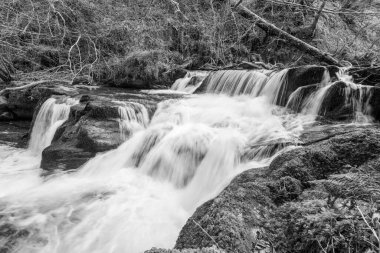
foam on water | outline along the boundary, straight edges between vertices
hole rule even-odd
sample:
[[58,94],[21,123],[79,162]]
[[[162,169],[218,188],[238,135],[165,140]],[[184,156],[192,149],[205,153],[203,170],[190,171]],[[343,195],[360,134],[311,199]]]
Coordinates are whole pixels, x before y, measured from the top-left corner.
[[188,93],[192,93],[200,86],[204,79],[208,76],[209,72],[205,71],[189,71],[185,76],[184,78],[181,78],[175,81],[171,88],[171,90],[183,92]]
[[[20,236],[0,238],[0,249],[8,247],[6,252],[37,253],[64,253],[68,252],[97,253],[141,252],[154,247],[171,248],[186,221],[200,204],[215,196],[237,175],[245,170],[268,165],[273,158],[280,153],[295,147],[305,126],[314,121],[316,114],[320,113],[320,104],[332,84],[327,79],[319,84],[305,104],[300,105],[306,110],[300,114],[289,114],[286,109],[275,105],[285,94],[287,70],[275,73],[252,71],[220,71],[212,73],[203,81],[210,94],[191,95],[181,99],[166,100],[159,104],[153,118],[149,120],[147,111],[142,105],[131,103],[121,103],[119,108],[121,136],[126,141],[115,150],[99,154],[75,172],[56,174],[46,178],[39,178],[38,159],[32,158],[31,152],[0,146],[2,152],[0,156],[0,191],[0,226],[8,226]],[[32,134],[31,149],[38,153],[50,143],[57,128],[67,117],[67,111],[72,103],[62,104],[55,100],[48,100],[41,108]],[[191,94],[200,83],[188,84],[199,74],[189,75],[172,86],[174,88]],[[364,104],[368,96],[363,93],[359,98],[360,105]],[[299,90],[292,94],[291,99],[295,99],[301,94]],[[366,112],[363,108],[356,111]]]
[[[139,129],[117,149],[99,155],[91,160],[75,173],[54,175],[44,180],[36,176],[34,182],[14,192],[4,195],[0,202],[1,224],[9,224],[19,231],[24,231],[26,236],[20,236],[12,245],[10,252],[44,252],[48,253],[85,252],[139,252],[154,247],[173,247],[180,230],[197,206],[219,193],[230,181],[234,176],[247,169],[266,165],[281,149],[273,153],[255,152],[247,160],[246,151],[265,148],[277,141],[295,143],[305,124],[310,120],[302,114],[300,117],[287,115],[280,109],[271,104],[266,97],[253,98],[246,96],[230,97],[222,95],[202,95],[180,100],[170,100],[160,103],[156,112],[149,125]],[[26,181],[30,179],[20,171],[18,176]],[[35,169],[37,176],[39,170]]]

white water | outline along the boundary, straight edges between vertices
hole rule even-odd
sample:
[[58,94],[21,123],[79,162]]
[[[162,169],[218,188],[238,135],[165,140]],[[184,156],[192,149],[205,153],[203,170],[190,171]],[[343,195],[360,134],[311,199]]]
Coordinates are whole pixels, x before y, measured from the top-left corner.
[[[141,252],[153,247],[172,248],[182,227],[198,206],[216,195],[238,174],[247,169],[265,166],[279,153],[293,147],[305,126],[313,122],[315,115],[286,113],[285,109],[272,105],[281,95],[281,85],[286,84],[284,71],[268,76],[258,72],[247,72],[226,76],[227,71],[209,78],[220,78],[209,86],[214,92],[223,94],[190,95],[185,98],[161,102],[153,118],[149,120],[147,110],[139,104],[125,103],[119,107],[121,137],[126,140],[119,148],[96,156],[76,172],[68,174],[57,174],[42,179],[38,167],[40,154],[34,156],[29,152],[0,145],[0,225],[11,224],[17,231],[28,231],[26,236],[0,238],[0,249],[9,244],[9,252],[32,253],[102,253]],[[48,126],[37,126],[32,132],[39,152],[50,142],[57,125],[63,123],[69,103],[63,108],[55,101],[49,100],[42,108],[38,116],[40,122],[50,122]],[[187,89],[187,84],[180,83],[178,89]],[[42,146],[37,140],[46,140]],[[329,87],[327,82],[320,87]],[[46,113],[50,110],[57,113]]]
[[[180,100],[170,100],[161,103],[150,123],[146,127],[137,129],[131,137],[117,149],[97,156],[75,173],[67,174],[58,174],[46,179],[39,178],[40,171],[36,167],[28,169],[27,173],[22,170],[17,171],[16,187],[4,194],[0,201],[0,224],[12,224],[16,229],[28,231],[28,236],[17,238],[10,252],[44,253],[94,252],[141,252],[152,247],[172,248],[180,230],[196,207],[222,190],[234,176],[246,169],[267,165],[274,154],[256,152],[248,159],[244,158],[247,150],[261,150],[263,145],[278,141],[296,142],[304,126],[310,119],[304,116],[287,116],[269,102],[267,97],[254,98],[245,96],[229,97],[222,95],[202,95]],[[17,151],[20,158],[17,164],[2,156],[0,163],[10,168],[19,166],[30,158],[20,151],[4,150],[10,157]],[[140,119],[128,116],[128,111],[120,110],[124,118],[130,118],[134,121],[145,122],[145,116],[141,115]],[[5,173],[2,178],[10,184],[16,179]],[[1,241],[10,243],[11,238],[6,238]]]
[[68,119],[71,106],[77,103],[77,100],[69,98],[48,98],[41,107],[35,120],[28,149],[20,149],[3,145],[0,145],[0,197],[2,197],[17,193],[23,194],[28,189],[41,182],[38,168],[40,164],[42,150],[52,143],[51,142],[57,129]]
[[121,138],[124,142],[131,134],[144,128],[148,125],[149,121],[149,114],[147,110],[142,104],[129,102],[127,103],[122,103],[118,110],[120,115],[119,124]]
[[209,72],[205,71],[189,71],[184,78],[181,78],[175,81],[176,82],[172,85],[171,90],[179,91],[187,93],[192,93],[200,86],[203,81],[209,74]]
[[253,70],[249,71],[245,70],[234,70],[218,71],[213,73],[205,80],[206,84],[206,93],[225,94],[232,96],[242,95],[242,94],[254,97],[263,96],[267,97],[271,103],[275,103],[280,100],[287,83],[287,78],[288,68],[278,72],[261,71]]
[[56,131],[69,117],[70,107],[78,102],[74,99],[68,98],[59,98],[61,99],[53,98],[49,98],[41,107],[35,121],[32,132],[31,139],[29,145],[29,149],[35,154],[40,154],[46,147],[50,145]]

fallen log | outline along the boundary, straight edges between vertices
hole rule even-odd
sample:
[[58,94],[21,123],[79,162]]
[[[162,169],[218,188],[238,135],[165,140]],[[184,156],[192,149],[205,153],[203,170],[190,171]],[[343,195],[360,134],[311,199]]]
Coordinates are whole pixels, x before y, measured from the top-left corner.
[[279,36],[285,39],[295,47],[300,50],[305,52],[321,61],[325,62],[329,64],[339,66],[343,66],[338,59],[334,58],[329,54],[320,50],[319,49],[284,31],[274,25],[255,13],[250,10],[239,2],[239,0],[231,0],[230,3],[233,10],[246,19],[255,21],[256,26],[263,30],[272,35]]

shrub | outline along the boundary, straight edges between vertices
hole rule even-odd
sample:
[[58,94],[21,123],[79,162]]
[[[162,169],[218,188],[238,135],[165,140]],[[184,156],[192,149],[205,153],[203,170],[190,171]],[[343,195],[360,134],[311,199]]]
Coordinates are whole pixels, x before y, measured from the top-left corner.
[[170,79],[165,73],[183,62],[180,54],[168,51],[158,50],[151,50],[149,51],[141,51],[133,52],[122,58],[113,58],[106,63],[97,65],[93,72],[94,79],[98,82],[115,86],[125,86],[133,88],[150,87],[153,85],[171,85],[173,80]]

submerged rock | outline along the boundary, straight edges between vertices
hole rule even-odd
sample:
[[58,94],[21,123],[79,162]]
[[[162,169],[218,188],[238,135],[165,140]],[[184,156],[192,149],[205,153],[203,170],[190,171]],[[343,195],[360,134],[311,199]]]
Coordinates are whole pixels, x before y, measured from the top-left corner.
[[122,116],[120,111],[122,107],[129,106],[134,111],[130,113],[141,114],[141,107],[133,103],[125,104],[102,97],[84,95],[80,100],[80,104],[71,107],[70,115],[68,121],[63,124],[57,131],[51,145],[44,150],[42,156],[41,168],[50,171],[57,169],[67,170],[76,169],[100,152],[108,151],[117,147],[125,140],[125,136],[129,136],[131,129],[123,129],[127,132],[123,132],[122,125]]

